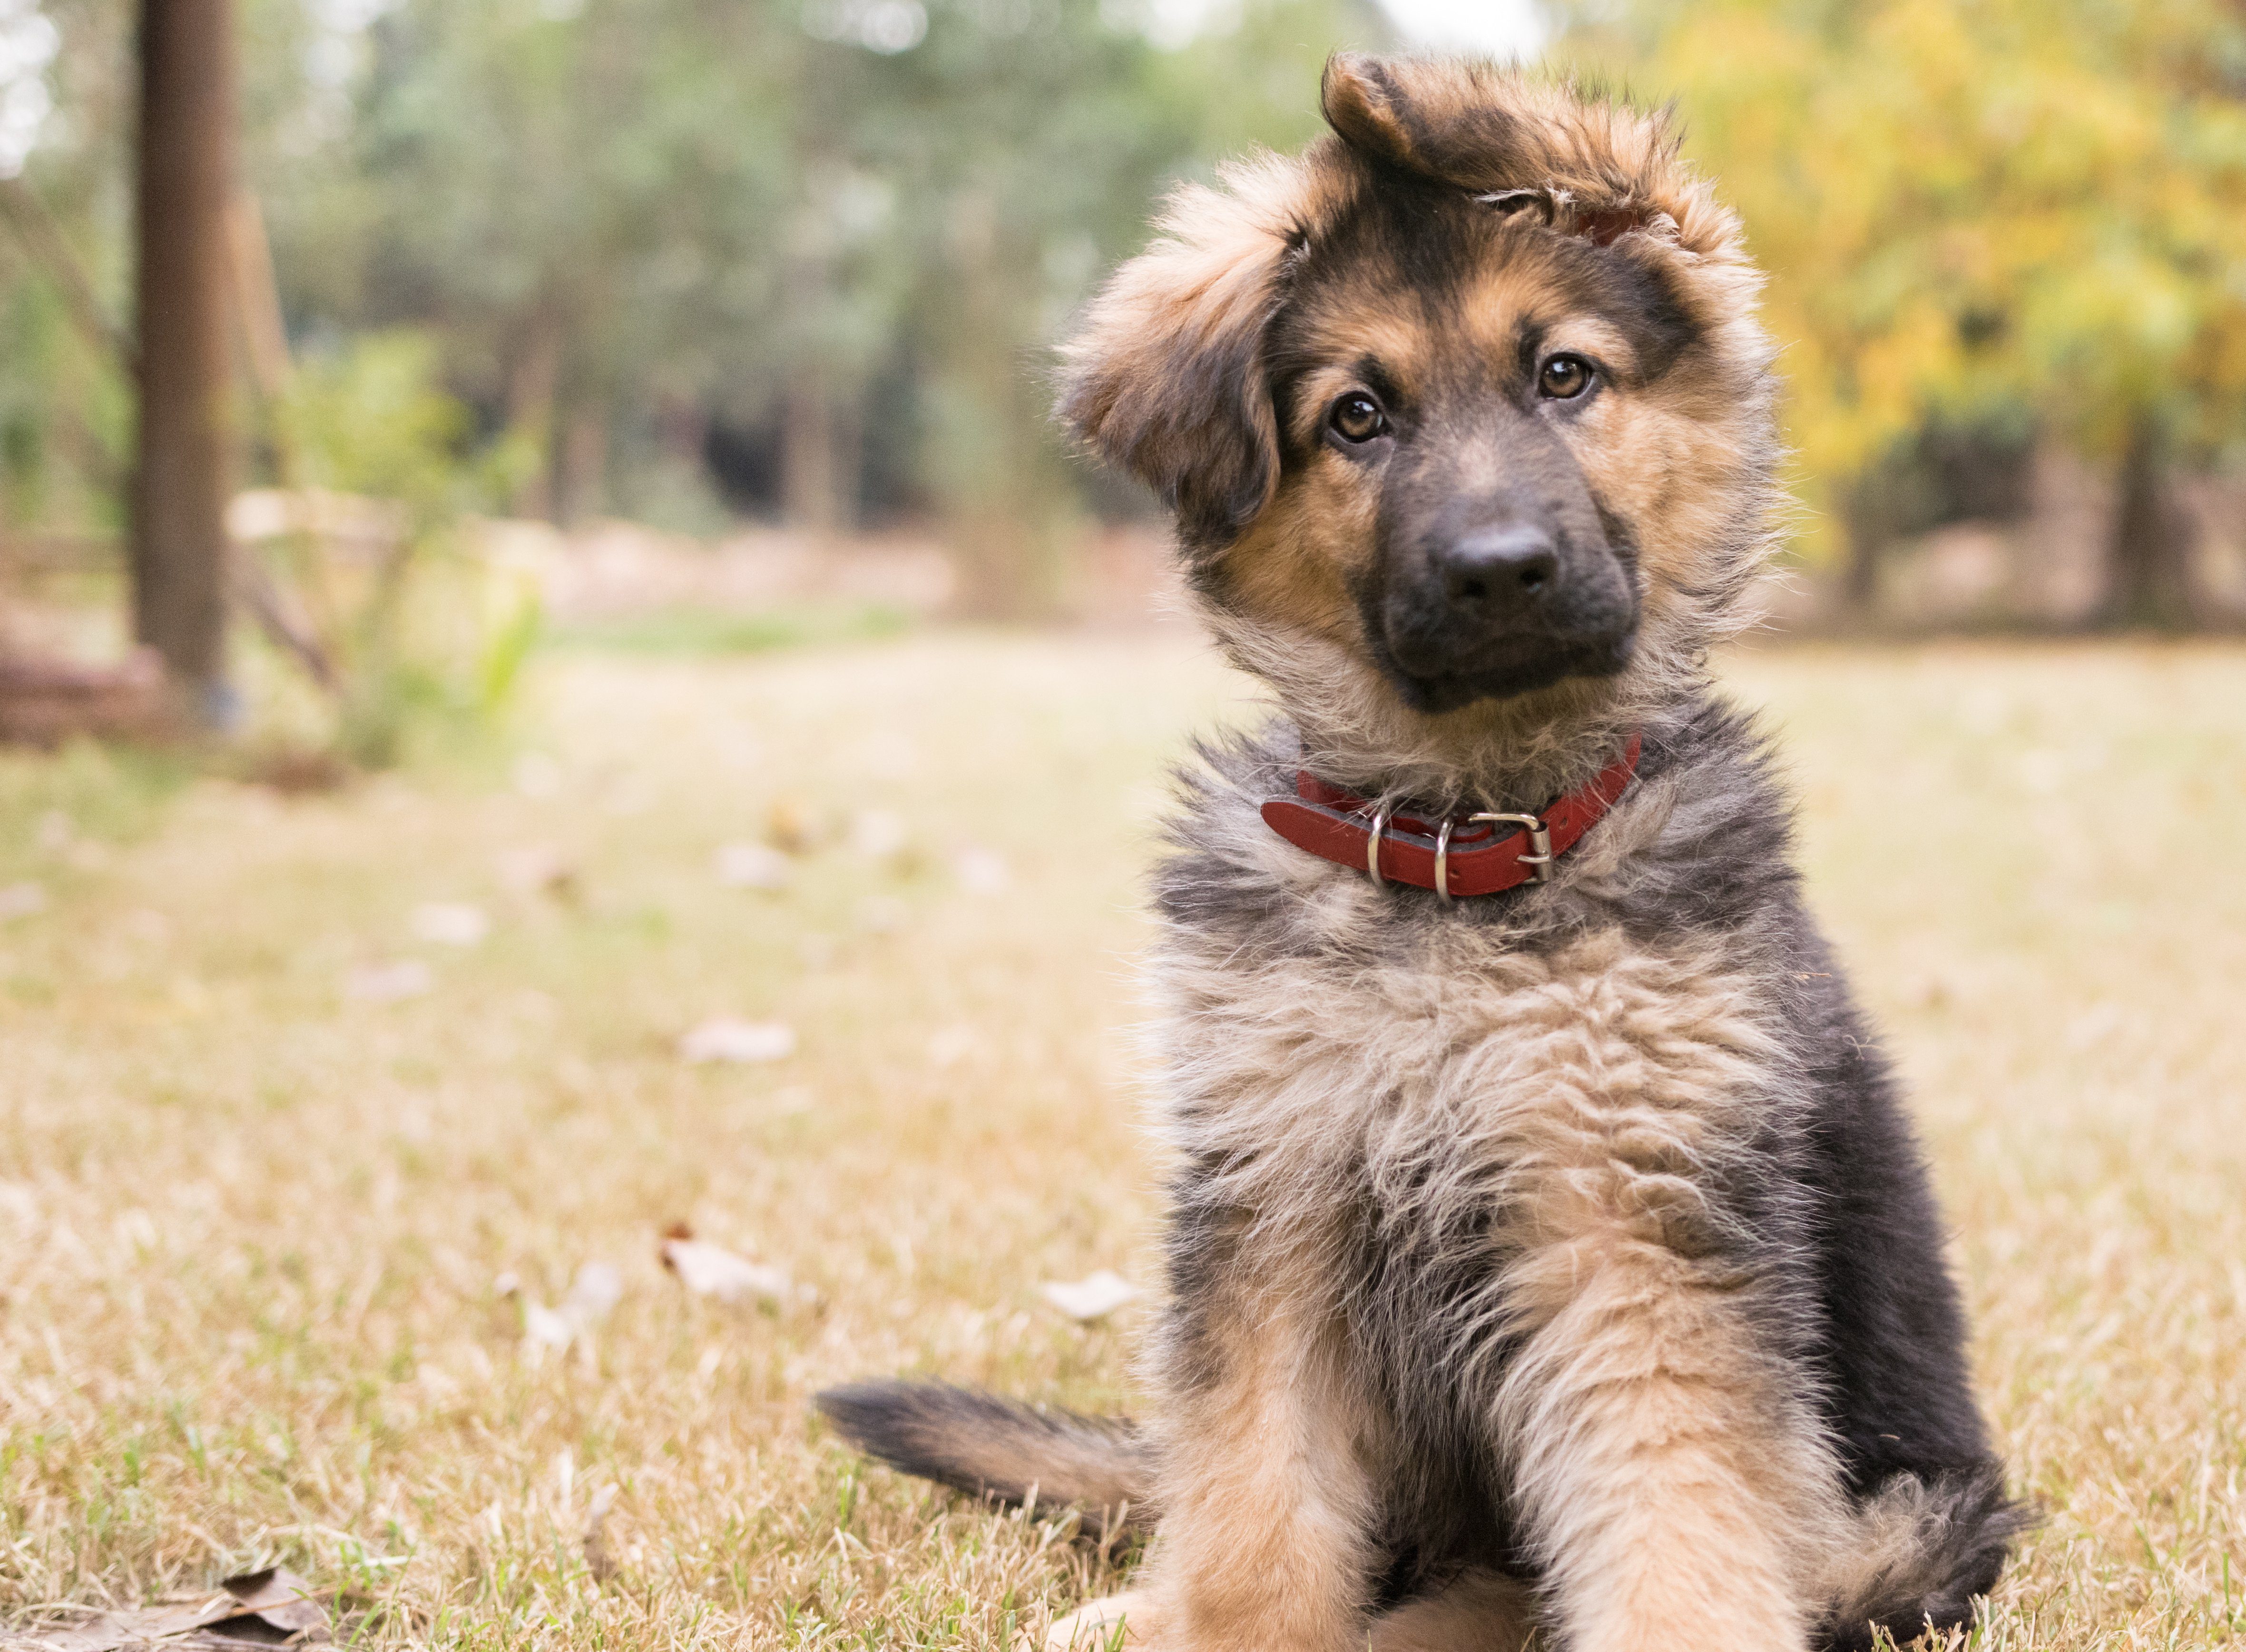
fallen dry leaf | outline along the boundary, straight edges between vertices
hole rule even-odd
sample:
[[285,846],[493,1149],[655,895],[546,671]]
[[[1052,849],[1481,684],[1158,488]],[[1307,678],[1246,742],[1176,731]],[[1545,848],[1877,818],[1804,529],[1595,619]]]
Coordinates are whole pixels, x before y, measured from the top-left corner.
[[526,1295],[523,1301],[524,1339],[527,1345],[539,1350],[550,1348],[557,1352],[566,1350],[576,1339],[576,1328],[568,1317]]
[[327,1614],[311,1584],[291,1572],[277,1567],[227,1579],[213,1594],[194,1602],[95,1614],[75,1622],[59,1623],[0,1637],[0,1646],[30,1652],[113,1652],[141,1647],[236,1652],[244,1648],[306,1645],[331,1640]]
[[797,1041],[793,1030],[783,1023],[748,1022],[732,1018],[716,1018],[696,1026],[681,1038],[678,1048],[681,1057],[689,1062],[766,1062],[783,1060],[794,1053]]
[[[550,1349],[559,1353],[589,1337],[591,1331],[611,1312],[623,1295],[623,1278],[612,1266],[594,1260],[580,1266],[568,1291],[558,1305],[550,1308],[527,1294],[521,1297],[525,1346],[535,1357]],[[502,1294],[510,1294],[520,1286],[512,1274],[501,1275]]]
[[712,1296],[727,1304],[746,1300],[784,1301],[797,1294],[792,1280],[782,1269],[752,1261],[716,1244],[693,1239],[682,1225],[676,1225],[659,1247],[662,1260],[694,1294]]
[[370,1003],[391,1002],[427,993],[434,989],[434,973],[425,962],[417,959],[405,959],[385,964],[364,966],[349,972],[344,990],[347,999]]
[[772,801],[767,815],[767,836],[774,847],[791,855],[801,855],[813,848],[816,834],[815,824],[809,807],[799,797],[785,795]]
[[489,934],[490,920],[480,907],[462,903],[431,902],[416,906],[412,916],[412,929],[417,939],[429,943],[466,948],[480,945]]
[[608,1581],[619,1570],[605,1540],[604,1523],[616,1498],[618,1488],[612,1483],[602,1485],[591,1498],[580,1546],[588,1568],[597,1581]]
[[[282,1568],[276,1567],[226,1580],[221,1587],[245,1609],[245,1614],[270,1628],[281,1630],[294,1642],[307,1639],[327,1640],[327,1614],[308,1580]],[[246,1637],[253,1640],[264,1638],[254,1635]]]
[[560,1310],[584,1329],[589,1329],[611,1312],[623,1297],[623,1280],[616,1268],[603,1262],[589,1261],[579,1267]]
[[730,843],[720,847],[715,857],[716,871],[720,883],[729,887],[748,888],[775,892],[787,886],[793,871],[786,855],[768,845],[749,843]]
[[1102,1269],[1074,1282],[1048,1282],[1040,1288],[1045,1299],[1074,1321],[1089,1323],[1104,1318],[1138,1296],[1137,1290],[1113,1271]]
[[34,915],[44,910],[48,902],[44,886],[35,882],[26,881],[0,887],[0,922],[10,922]]
[[887,809],[868,809],[858,812],[850,822],[847,842],[850,853],[864,860],[883,860],[900,855],[907,848],[909,833],[902,818]]
[[502,851],[496,859],[496,870],[501,885],[518,897],[543,895],[566,899],[575,895],[578,873],[565,852],[549,844],[528,844]]
[[960,884],[970,893],[988,896],[1004,892],[1011,884],[1011,874],[1006,862],[993,851],[970,847],[956,855],[954,861],[954,872]]

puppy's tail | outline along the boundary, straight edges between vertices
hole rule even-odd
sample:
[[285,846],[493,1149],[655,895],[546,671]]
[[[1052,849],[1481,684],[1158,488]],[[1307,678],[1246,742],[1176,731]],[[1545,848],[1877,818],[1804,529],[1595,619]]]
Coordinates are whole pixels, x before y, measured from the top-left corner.
[[1832,1584],[1833,1604],[1823,1645],[1833,1652],[1870,1652],[1876,1643],[1875,1629],[1885,1630],[1896,1646],[1907,1646],[1928,1632],[1970,1629],[1978,1597],[1989,1594],[2015,1540],[2038,1522],[2034,1506],[2006,1498],[2001,1464],[1991,1460],[1968,1471],[1925,1480],[1898,1473],[1871,1495],[1858,1511],[1848,1564]]
[[1124,1419],[1097,1418],[1004,1400],[981,1392],[939,1383],[873,1381],[829,1389],[816,1396],[817,1406],[838,1430],[856,1445],[896,1470],[1007,1504],[1065,1505],[1081,1510],[1087,1532],[1146,1527],[1152,1520],[1145,1504],[1148,1475],[1147,1450],[1134,1426]]

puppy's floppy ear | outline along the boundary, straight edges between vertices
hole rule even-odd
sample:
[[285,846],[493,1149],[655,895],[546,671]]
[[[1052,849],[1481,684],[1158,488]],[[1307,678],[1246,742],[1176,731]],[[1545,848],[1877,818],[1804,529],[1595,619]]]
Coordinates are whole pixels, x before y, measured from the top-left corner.
[[1079,332],[1065,347],[1058,414],[1074,434],[1105,459],[1150,485],[1177,515],[1181,538],[1190,550],[1210,550],[1230,542],[1264,509],[1276,486],[1279,461],[1276,418],[1263,359],[1263,334],[1280,302],[1289,266],[1305,234],[1300,211],[1309,185],[1305,162],[1269,158],[1225,173],[1223,191],[1189,185],[1173,196],[1157,241],[1120,270],[1092,304]]
[[1484,65],[1437,59],[1384,58],[1340,51],[1328,59],[1321,84],[1322,113],[1332,129],[1358,152],[1420,176],[1489,189],[1542,185],[1534,137],[1508,106],[1502,77]]
[[1337,53],[1328,61],[1322,84],[1322,109],[1330,126],[1353,150],[1382,164],[1468,190],[1508,211],[1529,195],[1542,195],[1542,221],[1556,230],[1604,246],[1637,229],[1672,236],[1701,191],[1681,174],[1662,119],[1610,104],[1585,100],[1549,85],[1483,63]]

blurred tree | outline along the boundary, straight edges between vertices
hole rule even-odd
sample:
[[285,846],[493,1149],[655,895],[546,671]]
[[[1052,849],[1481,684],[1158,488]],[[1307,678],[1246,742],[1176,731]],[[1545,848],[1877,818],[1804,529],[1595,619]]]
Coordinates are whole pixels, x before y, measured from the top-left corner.
[[[1084,498],[1047,426],[1044,352],[1106,268],[1136,245],[1160,191],[1249,143],[1295,144],[1314,131],[1317,68],[1335,44],[1382,44],[1386,32],[1371,0],[1234,0],[1188,12],[1162,0],[240,0],[242,163],[270,237],[290,346],[313,365],[349,358],[353,339],[408,326],[440,340],[444,381],[475,413],[462,461],[503,433],[507,452],[534,451],[514,504],[566,521],[613,508],[700,526],[720,522],[704,461],[717,451],[774,479],[762,502],[816,532],[851,527],[868,498],[933,519],[960,550],[968,605],[994,614],[1046,608],[1066,582],[1063,549]],[[84,368],[99,331],[74,324],[66,290],[22,257],[0,265],[0,466],[11,466],[8,509],[51,513],[76,487],[95,523],[108,508],[99,451],[122,436],[122,386]],[[123,314],[125,148],[133,10],[128,0],[39,0],[60,32],[52,119],[31,155],[20,188],[47,207],[109,314]],[[247,460],[274,476],[290,432],[266,393]]]
[[[107,535],[122,526],[132,462],[133,385],[131,370],[133,160],[139,80],[133,51],[134,7],[122,0],[44,0],[34,10],[55,29],[55,51],[44,70],[51,108],[24,154],[13,186],[18,205],[45,221],[58,255],[0,272],[0,312],[7,315],[8,338],[0,355],[0,398],[7,404],[5,453],[13,520],[31,525]],[[21,210],[9,214],[21,235]],[[28,68],[18,53],[17,75]]]
[[2236,453],[2246,399],[2246,11],[2220,0],[1708,0],[1675,6],[1647,3],[1582,22],[1566,50],[1582,65],[1626,72],[1639,91],[1678,99],[1696,156],[1723,180],[1773,277],[1769,319],[1787,349],[1790,430],[1814,494],[1835,500],[1932,419],[1951,426],[2039,424],[2047,436],[2121,468],[2121,504],[2112,531],[2111,620],[2175,625],[2189,618],[2174,472]]
[[1296,142],[1312,128],[1317,69],[1332,44],[1379,38],[1365,0],[1253,0],[1219,31],[1165,50],[1120,0],[819,0],[807,7],[699,0],[403,0],[357,35],[360,67],[324,96],[348,99],[313,167],[300,146],[267,147],[263,176],[291,312],[365,326],[419,320],[443,330],[454,384],[496,422],[539,430],[550,461],[522,504],[567,519],[621,490],[610,442],[654,432],[657,463],[692,449],[709,422],[775,433],[781,509],[817,534],[853,525],[868,439],[913,444],[908,465],[960,556],[966,606],[991,614],[1049,607],[1063,578],[1058,554],[1076,495],[1047,427],[1039,353],[1106,264],[1132,245],[1160,187],[1245,141]]
[[260,167],[288,308],[304,333],[422,323],[443,331],[453,384],[493,422],[531,433],[545,455],[518,504],[565,521],[600,509],[619,404],[698,377],[693,343],[744,265],[764,289],[771,273],[750,241],[777,223],[787,145],[786,63],[773,51],[764,8],[702,0],[495,0],[475,5],[411,0],[390,9],[373,5],[310,42],[299,106],[282,124],[296,140],[265,148]]
[[883,81],[859,100],[861,154],[875,174],[899,180],[915,283],[912,334],[924,358],[922,468],[963,574],[962,607],[999,618],[1045,612],[1058,600],[1067,574],[1062,554],[1076,498],[1049,423],[1044,352],[1110,263],[1141,240],[1150,204],[1165,186],[1254,142],[1291,147],[1317,130],[1315,89],[1325,54],[1339,44],[1378,44],[1381,25],[1368,7],[1300,0],[1263,0],[1234,12],[1226,29],[1164,48],[1160,14],[1107,0],[954,0],[931,14],[924,45],[866,69]]
[[222,722],[228,545],[224,519],[231,472],[228,206],[232,195],[235,112],[232,0],[141,0],[137,42],[141,90],[136,137],[136,366],[139,391],[130,545],[135,636],[161,654],[172,684],[194,716]]

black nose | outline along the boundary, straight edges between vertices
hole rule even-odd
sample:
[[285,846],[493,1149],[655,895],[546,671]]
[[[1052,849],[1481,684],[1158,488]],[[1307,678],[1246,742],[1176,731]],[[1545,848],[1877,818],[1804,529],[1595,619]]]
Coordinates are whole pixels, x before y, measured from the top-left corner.
[[1439,553],[1436,559],[1446,596],[1452,605],[1494,618],[1532,610],[1555,586],[1559,568],[1559,555],[1549,532],[1536,526],[1511,526],[1468,533]]

